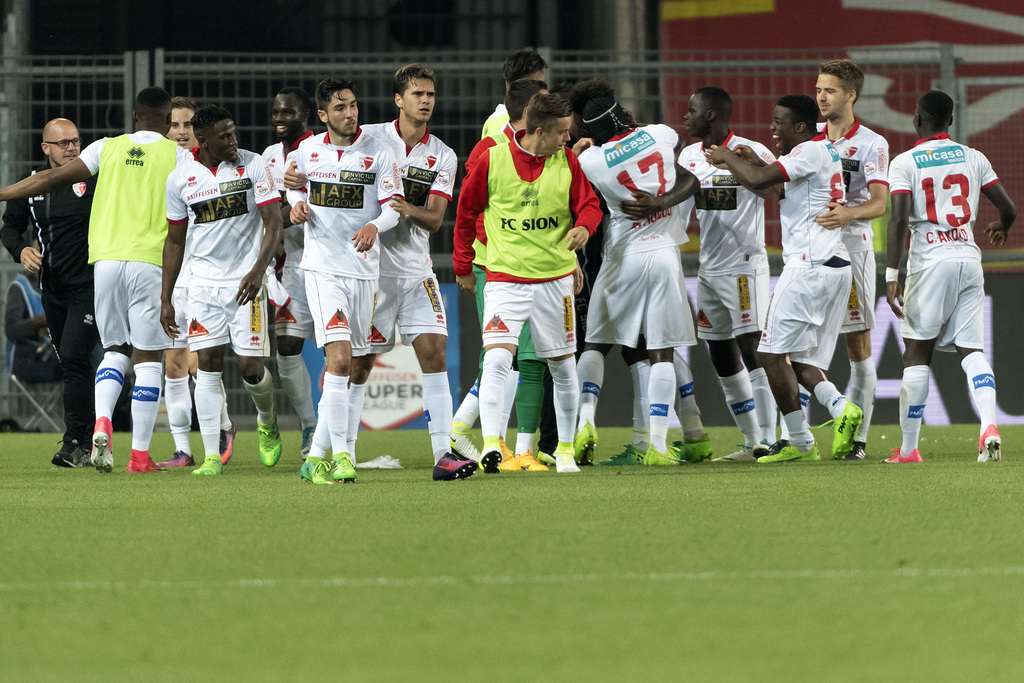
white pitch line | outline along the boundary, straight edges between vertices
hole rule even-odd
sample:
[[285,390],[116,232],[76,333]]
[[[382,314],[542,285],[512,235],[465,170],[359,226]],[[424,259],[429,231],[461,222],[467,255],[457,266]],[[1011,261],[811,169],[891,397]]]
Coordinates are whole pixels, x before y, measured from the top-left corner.
[[726,582],[772,580],[826,580],[929,578],[966,578],[1012,576],[1024,576],[1024,566],[961,568],[900,568],[891,570],[871,569],[823,569],[678,572],[623,573],[601,574],[509,575],[411,577],[402,578],[396,577],[264,578],[234,579],[213,582],[192,580],[180,581],[151,580],[125,581],[1,582],[0,592],[52,591],[119,592],[146,590],[180,591],[208,588],[265,589],[288,588],[409,588],[463,585],[513,586],[538,584],[617,583]]

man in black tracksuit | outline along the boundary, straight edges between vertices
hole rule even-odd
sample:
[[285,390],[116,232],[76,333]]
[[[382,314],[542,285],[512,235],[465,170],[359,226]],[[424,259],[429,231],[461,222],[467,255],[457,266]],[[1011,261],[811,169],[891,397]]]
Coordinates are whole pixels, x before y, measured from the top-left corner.
[[[63,400],[66,430],[61,449],[52,459],[53,464],[64,467],[88,466],[94,420],[94,374],[93,351],[99,339],[94,319],[93,288],[93,267],[88,264],[88,223],[96,181],[95,177],[43,196],[9,201],[3,215],[0,239],[16,261],[32,272],[39,272],[42,291],[42,303],[53,343],[58,353],[65,380]],[[63,165],[80,156],[81,144],[76,126],[70,120],[59,118],[48,122],[43,130],[42,149],[49,161],[32,173]],[[32,245],[37,239],[39,249]]]

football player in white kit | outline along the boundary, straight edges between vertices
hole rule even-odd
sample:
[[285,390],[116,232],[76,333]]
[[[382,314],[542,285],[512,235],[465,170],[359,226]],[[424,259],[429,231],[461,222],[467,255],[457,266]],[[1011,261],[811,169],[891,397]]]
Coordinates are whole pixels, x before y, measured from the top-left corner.
[[845,195],[840,157],[828,141],[813,141],[818,110],[813,98],[802,95],[782,96],[775,107],[770,128],[782,156],[774,163],[766,164],[749,150],[734,151],[723,145],[710,148],[710,161],[726,166],[743,185],[755,191],[785,182],[785,195],[780,204],[784,269],[775,287],[758,351],[776,401],[789,428],[789,443],[776,454],[759,457],[757,462],[776,462],[794,460],[821,460],[800,403],[798,382],[811,390],[834,418],[833,458],[841,459],[852,449],[854,436],[862,415],[861,409],[842,395],[826,376],[848,299],[851,284],[850,261],[839,231],[825,229],[813,220],[832,203],[843,204]]
[[280,457],[282,448],[275,415],[273,380],[262,359],[268,352],[264,275],[281,238],[282,224],[280,210],[274,205],[282,200],[259,155],[237,148],[236,127],[229,113],[219,106],[201,107],[192,118],[199,148],[193,158],[178,165],[167,179],[167,211],[169,228],[164,247],[160,322],[172,339],[180,332],[172,300],[174,287],[182,265],[187,230],[194,232],[190,257],[191,271],[188,288],[189,346],[198,353],[195,401],[206,460],[193,474],[218,476],[223,470],[219,440],[223,402],[221,386],[224,350],[229,345],[233,348],[245,387],[256,407],[260,457],[266,466],[274,466]]
[[395,198],[390,206],[402,216],[397,226],[380,237],[380,274],[377,306],[374,312],[369,349],[354,355],[349,398],[348,445],[353,457],[365,392],[365,384],[379,354],[389,352],[394,346],[397,335],[401,334],[404,342],[412,345],[422,370],[423,400],[435,465],[433,475],[434,480],[454,480],[471,476],[477,469],[477,461],[451,452],[452,401],[446,369],[447,318],[430,258],[429,235],[441,229],[446,209],[451,200],[457,165],[457,154],[426,128],[435,104],[435,80],[433,71],[415,63],[400,68],[393,77],[394,98],[400,116],[392,122],[362,126],[364,134],[378,139],[390,147],[401,175],[404,199]]
[[[668,126],[657,124],[640,128],[613,98],[604,97],[591,100],[584,109],[583,122],[594,144],[579,154],[580,166],[605,200],[610,214],[603,245],[602,265],[591,294],[587,320],[587,351],[597,351],[597,345],[637,348],[640,334],[644,336],[651,365],[647,391],[650,404],[650,443],[642,461],[644,465],[670,465],[682,462],[683,456],[666,442],[670,409],[676,389],[676,374],[673,365],[674,347],[696,345],[677,242],[680,218],[674,207],[700,189],[696,176],[676,166],[674,159],[679,135]],[[643,196],[650,210],[642,213],[625,211],[622,202],[636,202]]]
[[[313,321],[317,345],[325,349],[326,373],[311,450],[300,471],[302,477],[316,484],[356,481],[356,473],[347,445],[349,386],[352,355],[367,351],[377,294],[380,256],[379,235],[395,227],[401,217],[390,204],[394,198],[404,199],[400,177],[390,146],[378,138],[364,134],[358,124],[358,105],[353,80],[329,77],[317,84],[316,97],[319,118],[327,125],[328,133],[310,138],[293,155],[297,172],[307,178],[304,190],[288,190],[292,224],[305,223],[303,256],[299,266],[305,270],[306,295]],[[326,461],[326,449],[332,449],[332,463]]]
[[[996,385],[991,365],[983,352],[984,340],[983,314],[984,284],[981,256],[973,231],[981,193],[997,207],[1000,218],[985,227],[991,245],[1003,245],[1016,216],[1016,208],[984,154],[952,140],[948,133],[955,103],[947,94],[932,90],[919,99],[913,121],[919,139],[913,148],[895,157],[890,168],[892,211],[889,223],[886,280],[888,303],[901,322],[901,335],[905,341],[904,370],[900,395],[900,422],[903,443],[885,463],[922,462],[918,441],[929,388],[929,367],[934,350],[958,352],[981,423],[978,462],[994,462],[1001,458],[1001,439],[996,423]],[[897,278],[908,227],[911,232],[905,296]]]
[[[286,202],[281,203],[284,219],[284,263],[281,269],[281,283],[290,298],[286,304],[277,308],[275,318],[278,372],[282,386],[300,419],[302,434],[300,453],[304,459],[308,454],[316,424],[316,414],[312,399],[312,385],[310,376],[301,354],[305,339],[314,340],[313,323],[306,297],[304,271],[299,267],[303,248],[303,225],[290,225],[290,208]],[[313,135],[308,125],[312,105],[306,92],[294,85],[280,89],[272,102],[271,118],[277,142],[267,147],[261,155],[279,192],[285,192],[284,177],[287,156]]]
[[698,177],[701,187],[694,200],[701,233],[698,281],[697,337],[707,340],[710,355],[734,420],[744,437],[744,445],[739,451],[715,459],[721,461],[750,461],[767,454],[775,436],[775,405],[765,372],[758,361],[757,348],[768,307],[769,272],[764,233],[764,197],[777,194],[780,188],[774,187],[754,192],[741,185],[729,171],[712,165],[706,158],[706,150],[717,144],[734,150],[740,146],[748,147],[765,163],[774,163],[775,156],[760,143],[734,135],[729,125],[732,103],[731,96],[721,88],[707,86],[699,89],[691,96],[684,122],[691,138],[699,141],[684,148],[679,155],[678,164]]
[[850,396],[854,403],[862,407],[864,415],[852,451],[846,456],[846,460],[863,460],[873,407],[877,378],[871,347],[870,331],[874,326],[874,307],[876,299],[876,272],[871,219],[884,215],[889,197],[888,172],[889,145],[884,138],[862,124],[854,114],[853,107],[863,88],[864,73],[849,59],[834,59],[821,63],[816,86],[816,98],[820,113],[827,121],[821,125],[818,139],[830,141],[841,158],[847,201],[845,206],[833,204],[830,211],[817,217],[818,224],[830,229],[842,227],[842,238],[850,256],[853,281],[846,316],[840,332],[845,335],[851,369]]

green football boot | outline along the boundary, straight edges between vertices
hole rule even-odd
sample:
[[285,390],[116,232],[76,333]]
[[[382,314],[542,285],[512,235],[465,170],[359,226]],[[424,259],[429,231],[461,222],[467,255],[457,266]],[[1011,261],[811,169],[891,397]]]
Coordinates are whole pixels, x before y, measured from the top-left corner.
[[574,443],[574,454],[577,464],[581,466],[586,466],[593,465],[593,455],[597,442],[598,438],[596,429],[590,421],[585,421],[575,438]]
[[676,441],[671,445],[678,450],[682,460],[691,463],[698,463],[712,457],[713,453],[709,435],[705,433],[699,439]]
[[324,458],[308,457],[300,468],[300,476],[304,479],[314,484],[323,485],[333,485],[335,482],[331,476],[331,467]]
[[333,457],[333,464],[331,470],[331,476],[335,481],[339,481],[343,483],[354,483],[357,479],[357,474],[349,453],[342,453]]
[[834,436],[832,446],[832,457],[837,460],[844,459],[846,455],[850,453],[853,448],[857,431],[863,420],[863,413],[861,408],[848,399],[844,410],[841,416],[833,421]]
[[645,451],[643,451],[631,444],[626,444],[624,450],[608,459],[598,462],[597,465],[602,466],[633,466],[642,464],[645,455]]
[[223,465],[221,461],[220,453],[212,455],[207,455],[202,465],[191,472],[196,475],[221,475],[223,472]]
[[268,467],[272,467],[277,464],[281,456],[283,447],[281,437],[278,428],[278,423],[276,415],[270,424],[264,425],[257,421],[257,427],[259,443],[259,451],[260,457],[264,465]]
[[799,451],[794,445],[787,445],[776,454],[759,457],[756,462],[761,463],[785,462],[798,461],[820,461],[820,457],[819,452],[816,446],[812,447],[811,451],[806,453]]
[[669,445],[664,453],[657,451],[652,444],[643,456],[642,464],[648,466],[657,466],[678,465],[683,463],[682,456],[676,449]]

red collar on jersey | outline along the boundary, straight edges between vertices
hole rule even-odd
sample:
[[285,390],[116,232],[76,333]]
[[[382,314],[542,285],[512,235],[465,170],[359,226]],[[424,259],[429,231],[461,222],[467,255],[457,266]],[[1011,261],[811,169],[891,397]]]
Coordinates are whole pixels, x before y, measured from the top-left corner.
[[293,142],[295,144],[289,145],[286,140],[281,143],[284,147],[285,155],[298,148],[299,144],[306,139],[310,137],[314,134],[312,130],[308,130]]
[[939,133],[930,137],[922,139],[916,141],[914,145],[915,147],[920,145],[926,142],[934,140],[951,140],[951,136],[947,133]]
[[[325,135],[322,142],[328,145],[334,146],[330,139],[330,133],[329,131],[325,133]],[[361,127],[357,127],[357,132],[352,141],[350,145],[355,143],[361,135]]]
[[[720,146],[728,148],[730,142],[734,137],[734,133],[730,129],[727,136]],[[703,153],[706,149],[703,141],[701,141],[701,150]]]
[[[840,138],[849,140],[856,134],[860,126],[859,119],[855,117],[854,124],[849,131]],[[815,141],[823,141],[836,142],[839,140],[832,140],[827,137],[828,125],[826,121],[825,128],[817,135],[811,139]]]
[[[422,144],[426,145],[428,143],[430,136],[429,129],[425,129],[425,133],[422,137],[417,144]],[[395,131],[399,138],[404,140],[402,137],[399,125],[399,119],[395,119],[394,122]],[[406,145],[406,154],[408,155],[412,150],[415,145],[412,146]]]
[[506,123],[501,132],[505,134],[510,140],[514,139],[516,132],[516,130],[512,127],[510,123]]
[[[202,164],[200,157],[200,146],[195,146],[197,147],[192,148],[191,152],[194,158],[198,163]],[[215,176],[220,164],[218,163],[217,165],[211,168],[207,167],[210,172]]]

